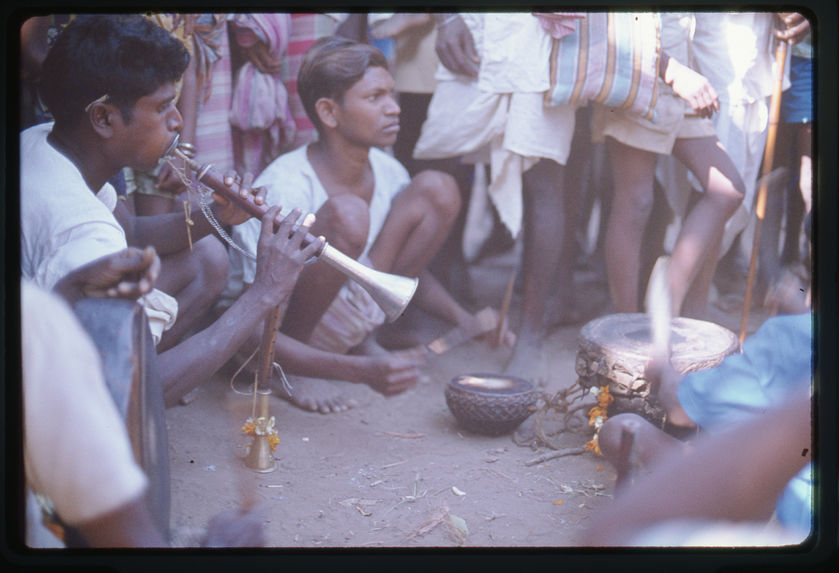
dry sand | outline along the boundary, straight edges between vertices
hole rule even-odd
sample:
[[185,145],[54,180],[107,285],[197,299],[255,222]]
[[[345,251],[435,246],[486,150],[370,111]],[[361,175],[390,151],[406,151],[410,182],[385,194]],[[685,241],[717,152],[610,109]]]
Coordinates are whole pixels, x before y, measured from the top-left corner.
[[[498,372],[503,366],[507,354],[474,340],[429,360],[429,381],[395,397],[385,398],[362,386],[346,384],[346,394],[360,402],[356,408],[343,413],[325,415],[303,411],[272,396],[269,411],[275,416],[281,443],[276,450],[277,470],[261,474],[245,468],[242,458],[250,439],[239,430],[251,411],[252,399],[231,389],[229,368],[203,386],[190,404],[167,410],[171,480],[171,525],[175,544],[193,545],[213,515],[253,499],[264,508],[267,545],[281,548],[557,547],[578,545],[591,512],[611,502],[616,474],[610,463],[592,453],[568,456],[533,465],[527,463],[551,449],[517,445],[510,434],[491,438],[462,430],[446,406],[444,387],[453,376],[471,372]],[[574,364],[581,323],[554,329],[543,345],[548,384],[542,389],[549,395],[576,382]],[[476,309],[489,304],[499,307],[514,257],[509,252],[469,269]],[[575,274],[578,304],[588,319],[608,313],[606,286],[591,273]],[[591,438],[591,428],[578,433],[562,433],[558,447],[579,447]],[[739,331],[740,309],[729,313],[718,311],[714,320],[735,332]],[[748,331],[753,332],[766,316],[753,310]],[[516,321],[517,300],[511,311],[511,320]]]

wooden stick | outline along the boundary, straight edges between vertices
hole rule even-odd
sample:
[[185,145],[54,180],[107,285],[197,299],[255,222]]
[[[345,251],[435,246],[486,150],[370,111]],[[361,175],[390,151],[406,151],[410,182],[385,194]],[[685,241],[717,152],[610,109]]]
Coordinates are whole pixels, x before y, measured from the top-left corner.
[[526,462],[525,465],[528,466],[536,465],[552,459],[569,455],[579,455],[585,453],[586,449],[583,447],[577,447],[573,448],[569,448],[547,453],[543,455]]
[[755,209],[756,221],[746,289],[739,338],[739,342],[741,350],[744,342],[749,313],[762,225],[765,214],[766,199],[772,167],[779,118],[784,72],[788,42],[780,41],[776,50],[776,63],[778,71],[778,75],[774,91],[770,101],[769,124],[763,161],[762,178],[759,190]]
[[256,399],[258,392],[258,387],[261,383],[266,385],[273,362],[274,345],[283,312],[283,302],[272,309],[268,316],[266,317],[260,349],[260,361],[257,378],[255,382],[253,391],[254,397],[253,413],[252,417],[256,420]]
[[466,325],[454,328],[442,336],[427,344],[426,347],[432,352],[436,354],[441,354],[477,336],[481,335],[490,331],[496,324],[495,312],[492,308],[487,307],[475,314],[472,321]]
[[500,346],[502,335],[504,331],[504,324],[511,302],[515,282],[518,272],[518,265],[515,265],[513,269],[507,285],[505,293],[499,313],[498,322],[493,340],[495,346]]

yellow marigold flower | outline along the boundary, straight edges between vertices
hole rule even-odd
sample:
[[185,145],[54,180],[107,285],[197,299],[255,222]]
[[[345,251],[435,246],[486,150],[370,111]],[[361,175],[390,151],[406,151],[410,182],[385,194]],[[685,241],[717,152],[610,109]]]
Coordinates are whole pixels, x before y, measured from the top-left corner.
[[602,386],[599,394],[598,392],[597,398],[598,406],[599,406],[605,409],[612,403],[614,402],[614,398],[609,391],[608,386]]
[[242,428],[241,431],[247,435],[254,435],[255,433],[255,426],[253,422],[249,420],[248,420]]
[[280,439],[277,433],[273,433],[269,434],[269,444],[272,452],[276,450],[277,445],[281,444],[280,443]]

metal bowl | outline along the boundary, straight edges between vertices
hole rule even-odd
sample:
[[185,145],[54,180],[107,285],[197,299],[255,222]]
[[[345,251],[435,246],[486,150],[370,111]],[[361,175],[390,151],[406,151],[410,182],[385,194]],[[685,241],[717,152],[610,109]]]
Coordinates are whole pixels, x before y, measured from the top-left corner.
[[470,431],[487,435],[499,435],[512,432],[533,412],[533,408],[541,394],[530,382],[520,378],[491,374],[465,374],[453,378],[448,384],[445,391],[446,402],[450,410],[462,427]]

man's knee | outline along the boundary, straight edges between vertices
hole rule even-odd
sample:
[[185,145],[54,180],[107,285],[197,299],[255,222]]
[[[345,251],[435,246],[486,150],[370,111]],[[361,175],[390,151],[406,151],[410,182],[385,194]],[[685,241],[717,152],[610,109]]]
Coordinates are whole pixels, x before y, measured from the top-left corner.
[[214,236],[207,236],[194,244],[193,249],[194,264],[198,267],[198,274],[204,282],[204,286],[209,291],[220,295],[225,288],[227,283],[229,264],[228,252],[223,243]]
[[316,222],[312,229],[314,234],[323,234],[329,242],[339,250],[352,257],[358,257],[363,251],[368,237],[370,222],[368,205],[363,199],[351,194],[341,194],[328,199],[316,213]]
[[605,421],[598,434],[598,443],[603,454],[606,458],[612,461],[616,460],[620,450],[621,437],[625,429],[633,432],[637,432],[641,425],[649,423],[640,416],[632,413],[622,413],[609,418]]
[[427,170],[419,173],[412,179],[412,186],[416,186],[417,190],[429,203],[435,212],[447,220],[453,221],[461,209],[461,196],[456,180],[449,174],[434,170]]

